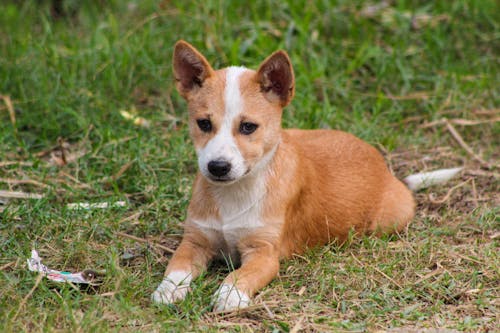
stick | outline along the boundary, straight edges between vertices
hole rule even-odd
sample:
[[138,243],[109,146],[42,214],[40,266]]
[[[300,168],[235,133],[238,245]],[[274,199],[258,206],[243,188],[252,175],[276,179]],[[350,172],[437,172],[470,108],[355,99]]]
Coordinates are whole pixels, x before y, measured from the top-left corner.
[[444,121],[448,130],[463,149],[468,153],[475,159],[485,166],[485,167],[489,168],[491,167],[489,163],[482,159],[479,155],[475,154],[473,150],[468,146],[460,135],[456,130],[452,124],[446,119],[444,119]]
[[10,191],[0,190],[0,197],[7,198],[26,199],[41,199],[45,196],[44,195],[33,193],[20,192],[14,191]]
[[7,268],[8,268],[16,263],[15,260],[14,262],[10,262],[0,267],[0,271],[2,271],[6,269]]
[[263,307],[267,313],[270,318],[270,319],[274,319],[275,317],[271,310],[269,308],[265,303],[266,302],[263,302],[261,303]]
[[292,329],[291,328],[290,333],[296,333],[300,331],[302,327],[302,323],[304,319],[304,316],[302,316],[296,323]]
[[447,193],[442,199],[436,200],[431,193],[430,195],[429,193],[429,201],[434,204],[441,204],[447,201],[453,192],[455,190],[469,182],[469,181],[473,179],[474,178],[471,178],[449,189]]
[[128,204],[124,201],[118,201],[110,203],[106,202],[92,203],[85,202],[75,203],[69,203],[65,206],[69,209],[75,210],[82,209],[87,209],[85,210],[94,209],[104,209],[120,207],[124,207]]
[[33,164],[32,162],[14,161],[3,161],[5,162],[0,162],[0,167],[11,166],[11,165],[24,166],[32,166]]
[[475,205],[476,209],[478,206],[478,198],[476,186],[474,178],[472,178],[472,187],[473,197],[473,201]]
[[[395,285],[399,287],[401,289],[403,289],[402,285],[397,282],[386,274],[377,268],[378,267],[373,266],[369,266],[371,267],[376,271],[382,275],[391,282]],[[354,254],[351,254],[354,259],[362,266],[363,266],[363,264],[359,259],[354,256]]]
[[11,122],[13,126],[15,132],[17,132],[16,124],[16,120],[15,111],[11,100],[9,96],[4,95],[0,95],[0,98],[2,98],[8,110]]
[[156,247],[172,254],[176,252],[170,248],[150,241],[146,239],[131,235],[122,232],[116,231],[115,234],[122,237],[134,240],[138,242],[149,244],[150,244]]
[[300,331],[302,327],[302,323],[305,317],[305,315],[301,316],[294,326],[290,331],[290,333],[296,333]]
[[415,280],[414,285],[416,285],[436,275],[443,273],[445,271],[441,268],[439,268],[427,274],[420,278],[416,281]]
[[[69,179],[80,186],[81,187],[89,189],[93,188],[91,186],[87,184],[82,182],[73,176],[63,171],[59,171],[60,175],[67,177]],[[62,180],[58,180],[58,182],[63,182],[61,183],[68,184]]]
[[118,179],[128,170],[135,161],[136,160],[132,160],[123,165],[116,174],[112,176],[112,179],[116,181]]
[[13,321],[15,321],[17,317],[29,298],[33,293],[36,289],[40,283],[44,275],[41,273],[39,273],[37,278],[35,284],[29,292],[23,299],[20,304],[18,309],[12,320]]
[[498,122],[500,121],[500,117],[495,117],[495,118],[479,120],[457,119],[449,119],[445,118],[420,125],[419,127],[424,129],[427,128],[434,127],[440,125],[445,125],[447,121],[448,122],[452,124],[463,126],[473,126],[482,124],[487,123],[493,123]]
[[498,115],[500,113],[500,109],[481,109],[479,110],[473,110],[473,113],[479,115]]
[[0,182],[16,185],[14,184],[28,184],[41,187],[44,188],[48,187],[48,185],[31,179],[24,179],[20,180],[14,179],[4,178],[0,178]]

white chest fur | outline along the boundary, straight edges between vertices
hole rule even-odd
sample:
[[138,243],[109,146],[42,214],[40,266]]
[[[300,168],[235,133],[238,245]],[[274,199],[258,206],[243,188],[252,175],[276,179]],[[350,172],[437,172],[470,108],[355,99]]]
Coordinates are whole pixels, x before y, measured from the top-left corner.
[[213,194],[219,209],[219,219],[201,220],[192,221],[199,227],[217,244],[219,244],[221,250],[232,257],[236,254],[238,241],[243,237],[250,234],[255,229],[263,226],[261,214],[262,201],[265,195],[266,190],[264,177],[255,177],[249,176],[234,184],[227,186],[222,186],[214,189]]

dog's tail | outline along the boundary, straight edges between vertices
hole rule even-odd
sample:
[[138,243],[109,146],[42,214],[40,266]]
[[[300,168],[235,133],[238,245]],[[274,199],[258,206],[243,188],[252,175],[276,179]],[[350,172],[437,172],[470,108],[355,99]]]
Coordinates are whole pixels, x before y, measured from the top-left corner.
[[403,180],[407,185],[410,190],[415,191],[434,185],[444,183],[446,182],[458,174],[464,167],[456,167],[458,168],[441,169],[429,172],[419,173],[408,176]]

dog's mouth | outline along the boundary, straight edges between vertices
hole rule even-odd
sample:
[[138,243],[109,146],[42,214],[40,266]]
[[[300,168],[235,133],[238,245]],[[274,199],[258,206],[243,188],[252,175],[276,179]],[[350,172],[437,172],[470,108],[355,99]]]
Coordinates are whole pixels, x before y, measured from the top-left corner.
[[222,183],[228,183],[236,180],[234,178],[222,177],[214,177],[212,176],[208,178],[213,182]]
[[235,183],[238,179],[225,177],[218,177],[208,176],[210,177],[206,177],[209,182],[215,185],[219,185],[223,186],[228,185]]
[[251,172],[250,168],[247,168],[243,174],[242,175],[238,177],[224,176],[218,177],[211,174],[207,175],[205,175],[207,179],[211,182],[215,184],[222,185],[227,185],[232,184],[237,182],[246,176]]

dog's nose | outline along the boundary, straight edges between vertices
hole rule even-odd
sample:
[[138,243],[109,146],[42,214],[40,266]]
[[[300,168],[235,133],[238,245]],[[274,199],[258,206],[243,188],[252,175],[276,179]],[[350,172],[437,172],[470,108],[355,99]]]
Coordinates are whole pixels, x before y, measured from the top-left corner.
[[231,168],[231,164],[229,162],[222,160],[213,160],[208,163],[208,171],[213,175],[217,177],[221,177],[226,175],[230,172]]

